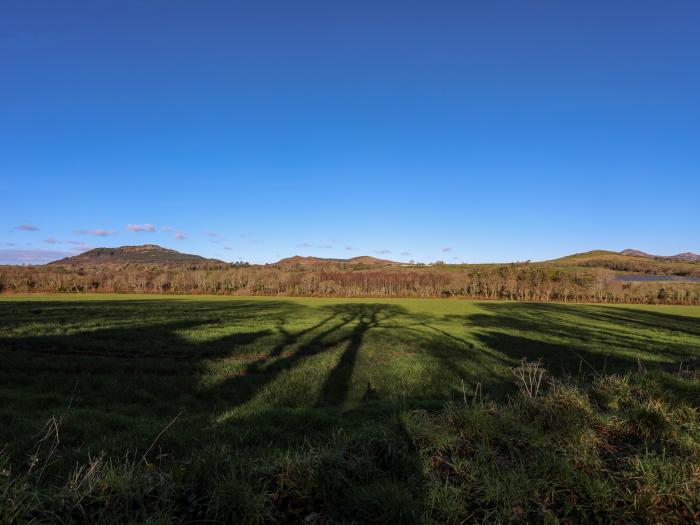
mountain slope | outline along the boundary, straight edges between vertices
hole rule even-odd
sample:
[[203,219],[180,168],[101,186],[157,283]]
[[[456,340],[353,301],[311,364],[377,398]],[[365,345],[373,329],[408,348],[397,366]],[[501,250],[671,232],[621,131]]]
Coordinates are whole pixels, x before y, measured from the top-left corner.
[[700,262],[700,255],[690,252],[686,252],[670,256],[653,255],[637,250],[631,249],[627,249],[620,252],[620,255],[650,258],[655,260],[668,261],[691,262]]
[[306,266],[320,266],[334,264],[361,264],[375,266],[383,266],[399,264],[393,261],[367,256],[359,256],[347,259],[333,258],[325,258],[309,256],[300,256],[296,255],[291,257],[285,258],[278,261],[273,264],[283,266],[293,266],[297,265]]
[[668,257],[653,256],[637,250],[624,250],[624,252],[618,252],[602,250],[594,250],[594,251],[579,253],[548,261],[543,262],[543,264],[561,267],[575,267],[575,266],[608,268],[617,271],[664,275],[681,275],[700,276],[700,258],[694,254],[680,254],[676,256]]
[[700,255],[690,252],[685,252],[671,257],[673,259],[678,261],[691,262],[700,262]]
[[630,249],[626,249],[622,251],[621,250],[620,255],[628,256],[647,257],[653,257],[653,256],[645,252],[639,251],[641,250]]
[[618,259],[623,260],[621,255],[617,252],[605,250],[593,250],[586,252],[578,253],[551,260],[543,261],[547,263],[566,264],[579,264],[586,263],[592,260],[607,259]]
[[165,248],[151,244],[138,246],[126,246],[111,248],[96,248],[75,256],[62,259],[48,263],[52,265],[80,265],[124,263],[155,264],[181,264],[224,263],[216,259],[209,259],[196,255],[182,253],[175,250]]

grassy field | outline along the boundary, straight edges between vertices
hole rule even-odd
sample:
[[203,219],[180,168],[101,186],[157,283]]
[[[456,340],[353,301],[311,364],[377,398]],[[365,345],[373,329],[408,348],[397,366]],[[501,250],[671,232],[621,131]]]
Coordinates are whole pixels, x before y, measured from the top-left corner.
[[[607,306],[435,300],[356,300],[82,295],[64,296],[7,296],[0,299],[0,476],[0,521],[80,521],[85,518],[161,522],[271,521],[342,522],[558,522],[562,519],[643,522],[650,519],[692,522],[697,517],[700,486],[698,413],[700,386],[695,369],[700,358],[700,307]],[[542,360],[542,367],[526,367],[525,373],[545,374],[540,392],[527,392],[513,372],[523,360]]]

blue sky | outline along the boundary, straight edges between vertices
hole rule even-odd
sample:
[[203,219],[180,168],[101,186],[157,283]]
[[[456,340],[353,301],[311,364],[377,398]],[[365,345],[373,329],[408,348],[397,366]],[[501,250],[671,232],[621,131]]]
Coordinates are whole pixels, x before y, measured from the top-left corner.
[[0,262],[38,262],[93,247],[151,243],[222,259],[267,262],[295,254],[341,257],[368,254],[401,260],[478,262],[546,259],[584,250],[636,248],[655,253],[700,252],[700,2],[561,2],[427,2],[108,1],[66,2],[4,1],[0,18]]

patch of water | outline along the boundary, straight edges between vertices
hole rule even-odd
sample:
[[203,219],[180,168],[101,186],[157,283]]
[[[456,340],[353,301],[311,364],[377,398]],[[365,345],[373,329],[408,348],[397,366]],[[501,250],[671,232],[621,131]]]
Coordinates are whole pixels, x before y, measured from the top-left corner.
[[626,282],[673,282],[690,283],[700,282],[700,277],[688,276],[664,275],[631,274],[615,274],[615,280]]

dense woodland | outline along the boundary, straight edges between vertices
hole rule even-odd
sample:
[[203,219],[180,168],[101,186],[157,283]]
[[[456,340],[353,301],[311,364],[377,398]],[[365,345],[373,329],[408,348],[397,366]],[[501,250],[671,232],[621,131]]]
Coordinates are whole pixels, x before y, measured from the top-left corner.
[[55,292],[82,293],[91,292],[124,293],[255,295],[276,296],[411,297],[447,297],[534,301],[671,304],[700,304],[700,283],[662,282],[621,282],[614,279],[615,272],[606,268],[572,267],[559,268],[537,263],[514,263],[514,264],[470,266],[389,267],[370,269],[360,267],[332,266],[299,268],[270,265],[261,266],[236,264],[174,265],[117,264],[88,267],[51,265],[45,266],[0,266],[0,293]]

